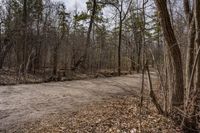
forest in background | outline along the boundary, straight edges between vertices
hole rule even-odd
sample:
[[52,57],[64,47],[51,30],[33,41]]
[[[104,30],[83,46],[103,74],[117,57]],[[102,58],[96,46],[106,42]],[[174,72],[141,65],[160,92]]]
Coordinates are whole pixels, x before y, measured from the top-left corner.
[[[70,78],[75,74],[94,74],[102,71],[104,75],[106,71],[119,76],[124,72],[142,72],[141,103],[143,99],[142,96],[144,88],[144,75],[146,71],[151,84],[149,68],[154,68],[158,75],[162,92],[162,103],[157,102],[156,97],[150,85],[150,95],[159,113],[168,116],[173,114],[174,119],[178,119],[179,124],[183,126],[187,132],[198,132],[199,123],[200,65],[200,4],[200,0],[97,0],[88,0],[87,5],[87,11],[80,12],[76,9],[71,12],[67,11],[64,3],[47,0],[2,0],[0,8],[0,60],[1,78],[11,73],[16,74],[16,80],[27,80],[29,76],[37,75],[49,81],[57,81],[64,77]],[[111,8],[113,16],[108,19],[104,13],[105,8]]]
[[[98,2],[93,6],[92,1],[87,1],[87,11],[79,11],[75,9],[71,12],[67,11],[64,3],[60,2],[56,2],[49,0],[18,1],[8,0],[3,0],[1,6],[1,35],[0,39],[1,45],[0,68],[13,71],[21,77],[27,77],[24,75],[31,74],[42,75],[54,78],[65,75],[71,75],[75,72],[82,73],[96,73],[100,71],[112,71],[116,75],[120,75],[120,70],[129,72],[134,71],[138,72],[141,70],[142,50],[142,39],[144,28],[143,23],[142,10],[137,6],[141,5],[140,2],[132,1],[122,1],[122,8],[113,1],[104,1]],[[147,37],[148,47],[152,48],[154,53],[162,53],[161,46],[162,48],[161,39],[159,36],[160,30],[156,16],[156,11],[149,13],[148,23],[145,27],[149,27],[144,33]],[[104,8],[111,8],[113,16],[110,18],[106,17]],[[149,3],[148,8],[154,8]]]

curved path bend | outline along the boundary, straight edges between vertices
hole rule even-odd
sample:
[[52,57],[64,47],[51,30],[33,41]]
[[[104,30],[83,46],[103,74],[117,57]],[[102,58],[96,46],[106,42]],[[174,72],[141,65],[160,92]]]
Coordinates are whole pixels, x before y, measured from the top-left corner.
[[61,111],[72,111],[84,104],[89,103],[93,101],[99,101],[115,96],[123,95],[136,94],[140,91],[141,81],[141,75],[136,74],[134,75],[129,75],[120,77],[104,78],[93,79],[61,82],[47,83],[27,85],[4,86],[0,86],[0,133],[14,128],[21,125],[20,123],[37,120],[43,117],[52,113],[58,113]]

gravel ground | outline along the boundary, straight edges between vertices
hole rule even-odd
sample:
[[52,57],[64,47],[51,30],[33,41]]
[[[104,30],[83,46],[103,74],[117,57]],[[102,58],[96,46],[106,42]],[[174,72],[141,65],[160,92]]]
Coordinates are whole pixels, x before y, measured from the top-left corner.
[[85,80],[70,81],[64,82],[47,83],[28,85],[4,86],[0,86],[0,132],[13,132],[17,129],[24,126],[24,124],[37,121],[54,114],[65,113],[69,113],[75,111],[79,108],[86,104],[105,100],[117,96],[136,95],[140,91],[141,81],[141,75],[134,74],[136,75],[129,75],[120,77],[104,78]]

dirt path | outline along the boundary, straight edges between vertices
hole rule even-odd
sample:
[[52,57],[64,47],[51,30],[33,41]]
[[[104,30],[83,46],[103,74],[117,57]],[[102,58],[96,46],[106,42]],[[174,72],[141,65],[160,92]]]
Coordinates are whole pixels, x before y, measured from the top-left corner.
[[140,75],[126,75],[128,76],[118,77],[86,80],[72,81],[52,83],[47,83],[31,85],[4,86],[0,86],[0,132],[7,130],[12,129],[18,126],[22,123],[39,119],[43,117],[52,113],[57,113],[61,111],[72,111],[84,104],[86,104],[93,101],[97,101],[112,97],[113,96],[120,95],[135,94],[139,91],[140,85]]

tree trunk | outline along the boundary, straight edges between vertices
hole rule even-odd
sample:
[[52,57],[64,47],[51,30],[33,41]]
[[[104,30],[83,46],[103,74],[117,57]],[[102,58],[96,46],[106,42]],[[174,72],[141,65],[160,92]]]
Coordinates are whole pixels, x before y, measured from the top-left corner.
[[0,50],[2,47],[2,23],[0,21]]
[[77,69],[80,65],[84,64],[84,68],[86,64],[85,64],[88,53],[88,49],[90,45],[90,38],[93,25],[95,18],[96,11],[97,5],[97,1],[95,0],[93,0],[93,6],[92,13],[90,19],[89,27],[87,33],[87,38],[85,44],[85,51],[83,55],[82,55],[78,61],[77,61],[72,69],[73,71]]
[[183,104],[184,100],[184,92],[183,73],[181,56],[181,52],[176,39],[172,26],[170,20],[169,12],[168,12],[166,0],[155,0],[155,1],[159,15],[161,25],[166,42],[167,46],[168,45],[173,67],[174,71],[174,85],[172,97],[172,105],[174,106],[178,106]]
[[26,66],[26,73],[30,73],[32,70],[33,62],[36,54],[36,50],[34,49],[33,48],[28,58]]
[[10,49],[12,48],[13,44],[14,43],[12,43],[7,39],[5,39],[4,42],[4,46],[3,46],[1,50],[0,48],[0,69],[2,69],[3,68],[4,60]]
[[57,71],[58,57],[58,50],[59,44],[56,44],[56,45],[53,52],[53,77],[54,79],[57,75]]
[[35,53],[36,51],[35,55],[33,63],[34,61],[33,65],[34,63],[33,67],[34,65],[34,75],[36,72],[36,70],[39,70],[40,58],[39,59],[40,55],[40,54],[42,43],[40,33],[40,26],[39,28],[40,24],[40,15],[37,15],[37,26],[36,24],[37,30],[37,43],[35,47],[36,50]]
[[[195,32],[195,20],[193,16],[193,12],[191,10],[190,4],[189,0],[185,0],[183,1],[184,5],[184,10],[187,22],[188,38],[187,52],[186,63],[186,88],[188,88],[188,84],[190,81],[191,74],[194,61],[194,48]],[[187,93],[189,93],[187,89],[186,91],[186,95],[190,95],[188,94]]]
[[[174,88],[174,79],[172,62],[168,47],[167,45],[165,48],[165,63],[166,71],[165,69],[166,79],[166,84],[165,88],[166,87],[165,89],[167,90],[166,94],[165,109],[168,113],[172,110],[172,101],[173,89],[171,88]],[[164,42],[166,43],[165,40]]]
[[[141,72],[140,71],[141,63],[141,53],[142,47],[141,40],[139,40],[137,46],[138,47],[137,50],[138,48],[137,55],[137,73]],[[139,34],[140,34],[140,33],[139,32]],[[141,36],[140,37],[141,39]]]
[[[189,23],[188,32],[188,43],[187,50],[186,65],[186,86],[188,89],[188,84],[190,80],[192,69],[194,61],[194,48],[195,32],[195,23],[194,18],[190,24]],[[189,93],[188,91],[187,93]]]
[[[200,98],[199,100],[200,94],[200,58],[199,58],[197,63],[196,72],[197,73],[196,76],[194,91],[196,95],[197,98],[196,99],[194,102],[195,106],[194,104],[194,115],[197,116],[193,118],[193,123],[195,124],[192,124],[196,126],[194,127],[199,129],[200,127],[198,127],[199,120],[197,118],[199,118],[200,117],[199,112]],[[195,44],[198,49],[200,46],[200,0],[195,0],[194,3],[195,7],[194,8],[195,24],[196,32]],[[198,120],[198,122],[196,121]]]
[[118,44],[119,42],[118,47],[118,76],[122,75],[121,74],[121,50],[122,36],[122,16],[120,11],[120,18],[119,22],[120,20],[119,25],[119,37],[118,40],[119,38],[118,42],[119,40]]
[[[195,44],[198,49],[200,46],[200,2],[199,0],[195,0],[195,5],[194,3],[195,7],[194,9],[195,23],[196,33]],[[200,60],[198,60],[197,68],[196,70],[197,72],[195,84],[195,89],[200,90]]]
[[93,25],[95,17],[96,11],[96,3],[97,5],[96,0],[93,0],[93,7],[92,14],[90,18],[90,22],[89,27],[87,33],[87,37],[85,47],[85,54],[83,58],[83,59],[84,64],[87,57],[88,53],[88,49],[90,45],[91,40],[90,39]]
[[27,61],[27,43],[26,45],[27,41],[26,43],[27,39],[27,0],[24,0],[23,3],[23,25],[22,29],[23,27],[22,31],[23,29],[23,34],[22,38],[23,42],[23,56],[22,54],[23,58],[22,56],[23,61],[21,66],[23,67],[21,68],[23,73],[25,72],[25,68]]

